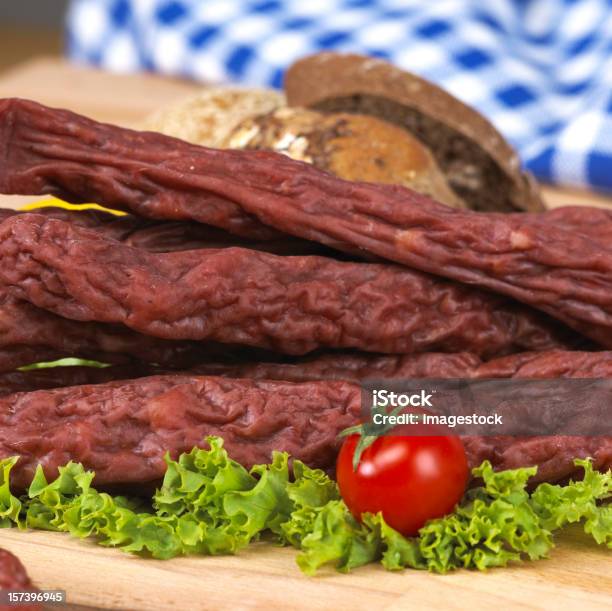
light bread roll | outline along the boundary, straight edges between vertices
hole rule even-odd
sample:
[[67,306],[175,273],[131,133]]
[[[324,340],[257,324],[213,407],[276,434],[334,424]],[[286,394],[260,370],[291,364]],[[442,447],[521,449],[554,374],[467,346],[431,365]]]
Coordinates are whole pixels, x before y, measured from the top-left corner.
[[347,180],[394,184],[406,186],[453,207],[466,207],[460,198],[453,193],[429,150],[417,139],[408,132],[392,124],[374,117],[344,113],[323,114],[302,108],[280,108],[269,113],[243,120],[228,136],[221,147],[276,151],[298,160],[307,162]]
[[248,89],[221,87],[213,87],[202,90],[198,95],[185,99],[170,107],[161,109],[146,119],[141,127],[146,130],[155,131],[200,145],[219,148],[230,132],[247,117],[266,113],[284,105],[285,99],[282,93],[269,89]]

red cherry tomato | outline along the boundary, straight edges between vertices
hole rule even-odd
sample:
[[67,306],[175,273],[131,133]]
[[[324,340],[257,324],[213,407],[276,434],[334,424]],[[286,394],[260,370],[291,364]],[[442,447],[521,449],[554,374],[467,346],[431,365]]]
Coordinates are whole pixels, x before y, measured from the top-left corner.
[[363,451],[357,470],[353,469],[353,458],[360,435],[351,435],[344,441],[337,463],[337,480],[341,494],[347,506],[356,519],[360,520],[363,513],[381,513],[387,524],[406,536],[414,536],[427,521],[450,513],[462,497],[468,480],[469,472],[465,451],[461,439],[451,436],[381,436]]

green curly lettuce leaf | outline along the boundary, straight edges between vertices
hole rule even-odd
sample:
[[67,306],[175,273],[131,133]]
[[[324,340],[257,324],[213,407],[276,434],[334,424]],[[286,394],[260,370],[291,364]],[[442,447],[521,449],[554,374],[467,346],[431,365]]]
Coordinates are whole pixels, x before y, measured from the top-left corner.
[[80,464],[70,463],[59,469],[59,476],[53,481],[48,483],[41,468],[37,469],[24,504],[25,509],[24,516],[25,525],[30,528],[67,532],[78,538],[97,537],[100,544],[118,547],[129,552],[147,552],[158,558],[171,558],[183,552],[174,529],[158,516],[137,511],[140,506],[138,501],[98,492],[90,486],[95,474],[85,471]]
[[310,468],[299,461],[294,461],[293,467],[294,473],[294,481],[289,483],[287,487],[287,494],[293,504],[293,508],[287,520],[280,524],[279,537],[281,541],[297,548],[301,547],[303,539],[313,532],[314,523],[321,509],[332,502],[341,499],[336,483],[327,476],[323,471]]
[[210,437],[208,449],[196,448],[174,460],[166,456],[166,472],[162,484],[149,502],[101,493],[91,486],[95,475],[74,462],[60,468],[57,478],[49,482],[39,466],[27,494],[18,499],[10,490],[10,473],[18,458],[0,460],[0,527],[13,526],[66,532],[78,538],[94,537],[100,544],[162,559],[188,554],[234,554],[263,536],[298,549],[297,564],[309,576],[327,564],[344,573],[370,562],[380,562],[388,571],[410,568],[444,573],[459,568],[484,570],[514,562],[546,557],[554,545],[553,532],[572,523],[581,522],[586,533],[598,543],[612,548],[612,506],[604,504],[612,498],[612,473],[595,472],[589,460],[576,460],[576,465],[584,468],[584,478],[564,486],[541,484],[530,494],[526,486],[537,468],[527,468],[496,472],[487,461],[472,472],[483,481],[482,486],[468,491],[453,513],[427,523],[415,538],[406,538],[387,525],[381,515],[365,515],[357,522],[340,497],[337,485],[323,472],[309,467],[283,453],[274,453],[271,464],[255,466],[249,471],[229,457],[220,438]]
[[12,457],[0,460],[0,528],[10,527],[14,525],[21,526],[22,523],[20,517],[22,506],[21,501],[11,493],[9,479],[11,470],[18,461],[18,457]]
[[458,567],[484,569],[497,566],[504,566],[513,561],[518,561],[525,557],[534,560],[545,557],[553,545],[551,532],[543,527],[538,516],[531,505],[530,496],[526,489],[527,482],[536,472],[536,468],[526,468],[494,473],[490,463],[486,462],[472,471],[475,476],[483,479],[485,486],[469,491],[462,502],[450,516],[428,522],[419,532],[419,551],[428,569],[442,573]]
[[225,503],[230,494],[249,492],[255,489],[258,483],[257,479],[239,464],[229,458],[220,439],[210,438],[210,450],[194,448],[191,452],[181,455],[176,462],[166,456],[167,469],[161,488],[154,494],[153,503],[155,513],[174,527],[182,546],[183,553],[201,553],[210,554],[233,553],[246,546],[260,531],[250,527],[238,516],[229,514],[225,507]]
[[585,473],[583,480],[574,482],[567,486],[556,486],[545,483],[539,485],[532,495],[532,504],[544,527],[551,530],[559,529],[571,523],[583,522],[585,532],[593,537],[598,544],[604,544],[612,549],[612,506],[601,506],[599,502],[608,499],[612,496],[612,476],[610,472],[603,474],[594,470],[589,460],[576,460],[575,464],[583,468]]
[[68,357],[52,361],[40,362],[27,365],[18,368],[18,371],[22,371],[24,372],[41,369],[47,369],[59,367],[71,367],[75,366],[99,368],[105,368],[110,367],[110,364],[105,363],[93,360],[82,359],[78,358]]
[[377,531],[369,527],[367,523],[361,524],[351,515],[343,501],[339,500],[333,500],[318,508],[308,533],[303,535],[300,544],[301,553],[297,557],[297,562],[302,571],[310,575],[314,574],[321,566],[332,563],[339,572],[348,572],[352,569],[377,560],[380,556],[380,538]]

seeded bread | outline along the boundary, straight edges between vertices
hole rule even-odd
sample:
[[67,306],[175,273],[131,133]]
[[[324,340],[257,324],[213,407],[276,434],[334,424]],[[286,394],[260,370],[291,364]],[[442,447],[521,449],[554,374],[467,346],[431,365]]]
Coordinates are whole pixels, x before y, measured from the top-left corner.
[[342,113],[325,114],[301,108],[280,108],[269,113],[246,119],[235,128],[221,145],[225,148],[237,148],[257,150],[273,150],[316,166],[348,180],[386,183],[403,185],[430,196],[452,207],[465,207],[464,202],[450,189],[431,152],[417,139],[408,132],[394,125],[371,116]]
[[202,90],[198,95],[179,102],[173,106],[159,110],[145,120],[142,129],[155,131],[200,145],[212,147],[221,147],[221,142],[225,141],[229,133],[246,118],[272,111],[285,103],[283,94],[271,89],[247,89],[213,87]]
[[300,60],[291,66],[285,76],[285,90],[289,106],[306,106],[321,112],[332,113],[344,112],[371,115],[394,123],[415,135],[431,150],[454,192],[472,209],[509,212],[519,210],[537,211],[544,207],[535,182],[530,175],[522,172],[517,154],[491,123],[478,113],[438,87],[427,81],[381,60],[352,54],[321,53]]

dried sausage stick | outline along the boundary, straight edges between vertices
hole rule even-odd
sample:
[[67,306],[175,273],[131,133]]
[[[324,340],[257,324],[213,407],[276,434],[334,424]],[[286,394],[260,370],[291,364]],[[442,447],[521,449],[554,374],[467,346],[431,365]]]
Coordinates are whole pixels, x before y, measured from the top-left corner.
[[149,132],[136,132],[97,123],[70,112],[49,109],[32,102],[11,99],[0,101],[0,191],[10,193],[55,193],[79,200],[92,198],[109,205],[122,205],[142,215],[160,218],[191,219],[224,228],[235,233],[265,239],[278,234],[265,226],[344,251],[364,252],[417,269],[504,294],[544,311],[606,346],[612,348],[612,252],[576,231],[544,225],[533,216],[488,214],[452,209],[403,187],[347,182],[305,164],[274,153],[207,149]]
[[581,340],[538,313],[502,298],[394,265],[344,262],[320,257],[285,257],[239,248],[155,254],[132,248],[77,226],[34,214],[24,214],[9,218],[0,225],[0,285],[13,297],[73,320],[121,324],[144,334],[171,340],[205,340],[270,349],[289,354],[304,354],[320,347],[353,348],[382,353],[407,353],[431,351],[457,352],[466,351],[487,357],[524,350],[542,350],[572,345]]

